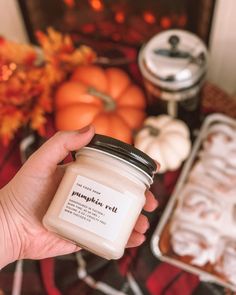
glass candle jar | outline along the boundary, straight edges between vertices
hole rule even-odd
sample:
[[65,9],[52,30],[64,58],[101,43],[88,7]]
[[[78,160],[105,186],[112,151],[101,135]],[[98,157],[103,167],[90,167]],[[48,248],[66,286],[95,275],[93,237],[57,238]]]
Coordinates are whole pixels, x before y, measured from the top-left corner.
[[46,228],[75,243],[85,249],[106,259],[118,259],[123,255],[125,247],[131,234],[140,213],[145,203],[145,192],[150,186],[153,181],[153,176],[156,170],[156,163],[147,155],[130,145],[109,137],[97,134],[87,146],[76,152],[74,161],[67,168],[64,176],[52,201],[43,219],[43,223]]

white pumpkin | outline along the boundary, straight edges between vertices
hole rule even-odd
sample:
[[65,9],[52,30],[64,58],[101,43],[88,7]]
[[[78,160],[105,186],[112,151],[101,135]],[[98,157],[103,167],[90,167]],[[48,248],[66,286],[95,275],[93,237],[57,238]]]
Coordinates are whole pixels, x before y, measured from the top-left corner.
[[190,132],[186,124],[182,121],[178,119],[175,119],[167,115],[155,116],[148,117],[143,124],[143,128],[139,131],[135,137],[134,144],[137,148],[141,150],[147,154],[152,158],[160,163],[160,172],[163,173],[169,170],[170,171],[175,170],[180,167],[182,163],[188,156],[190,152],[191,148]]

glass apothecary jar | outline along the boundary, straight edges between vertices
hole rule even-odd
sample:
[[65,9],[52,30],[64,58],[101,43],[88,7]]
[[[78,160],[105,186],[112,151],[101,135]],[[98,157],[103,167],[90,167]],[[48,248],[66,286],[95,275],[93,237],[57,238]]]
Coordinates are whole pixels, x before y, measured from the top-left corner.
[[208,51],[203,41],[196,35],[187,31],[177,30],[167,30],[152,37],[140,50],[138,60],[139,67],[142,74],[148,98],[149,113],[158,115],[165,113],[183,120],[191,127],[196,127],[199,125],[201,100],[201,91],[205,80],[207,69]]

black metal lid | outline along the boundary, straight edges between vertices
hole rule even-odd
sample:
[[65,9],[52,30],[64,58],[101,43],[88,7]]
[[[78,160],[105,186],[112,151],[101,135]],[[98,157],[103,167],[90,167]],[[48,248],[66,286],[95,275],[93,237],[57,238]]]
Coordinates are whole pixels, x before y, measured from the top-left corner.
[[149,156],[133,146],[111,137],[105,136],[106,135],[95,134],[91,141],[90,142],[87,146],[87,147],[103,151],[116,156],[126,161],[127,162],[132,164],[147,174],[152,178],[157,169],[157,165],[153,159],[149,157]]

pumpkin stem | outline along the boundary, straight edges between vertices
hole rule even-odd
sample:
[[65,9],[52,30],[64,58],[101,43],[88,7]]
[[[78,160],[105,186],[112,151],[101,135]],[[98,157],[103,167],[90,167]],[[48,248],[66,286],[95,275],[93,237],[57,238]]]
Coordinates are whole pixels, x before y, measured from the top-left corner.
[[160,130],[159,129],[154,127],[150,125],[146,125],[142,128],[144,129],[148,129],[149,132],[151,136],[158,136],[160,132]]
[[116,108],[116,104],[114,100],[113,101],[112,97],[104,93],[99,91],[92,87],[89,87],[88,89],[88,93],[97,97],[103,101],[105,108],[106,111],[112,111]]

